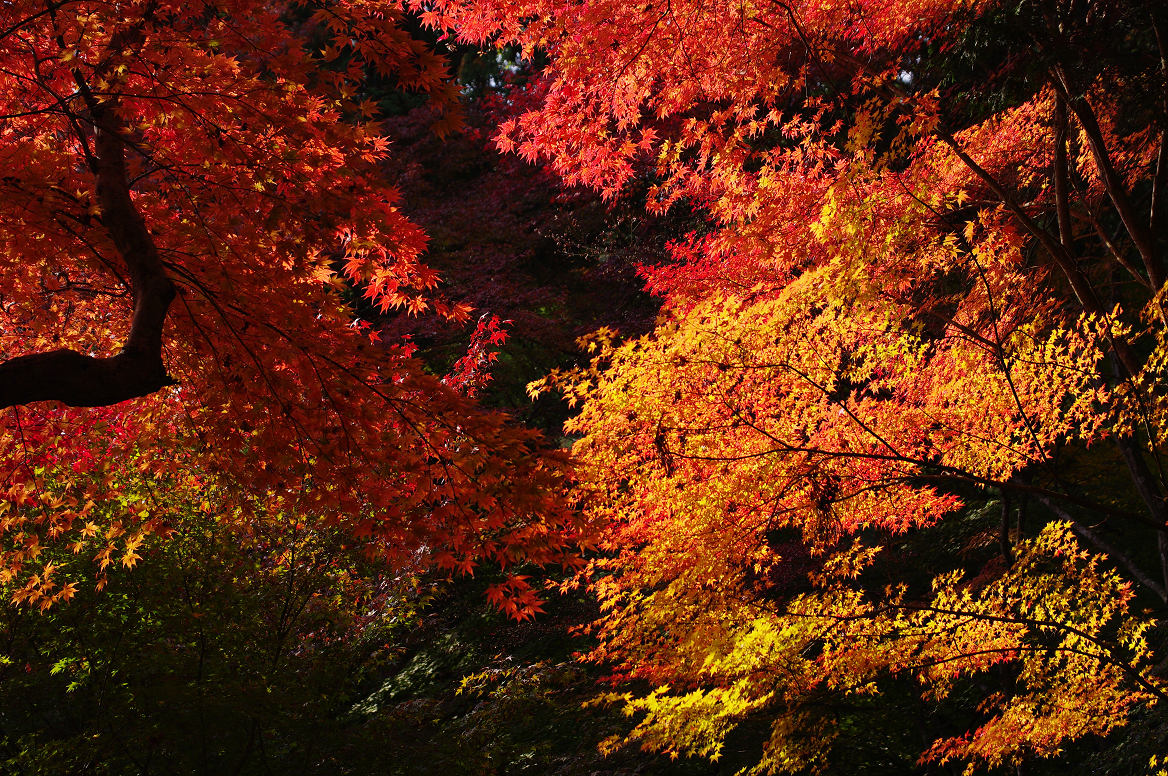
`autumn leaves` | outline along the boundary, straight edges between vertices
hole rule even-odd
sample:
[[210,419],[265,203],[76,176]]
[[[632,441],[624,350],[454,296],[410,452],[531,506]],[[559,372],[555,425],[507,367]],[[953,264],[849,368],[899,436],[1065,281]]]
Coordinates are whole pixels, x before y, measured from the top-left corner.
[[[546,379],[583,407],[574,420],[577,498],[605,531],[595,585],[605,607],[595,657],[657,689],[616,699],[641,719],[631,738],[667,752],[715,756],[736,720],[773,720],[760,771],[822,767],[856,697],[915,685],[938,704],[957,688],[977,709],[965,734],[938,736],[921,757],[995,765],[1054,755],[1067,740],[1108,731],[1164,692],[1147,667],[1157,648],[1143,639],[1153,620],[1131,615],[1135,580],[1154,596],[1166,559],[1146,550],[1165,537],[1161,436],[1159,253],[1145,237],[1163,204],[1165,117],[1130,90],[1137,81],[1166,92],[1161,22],[1146,3],[1119,3],[1100,13],[1062,4],[921,3],[893,8],[887,3],[613,4],[489,3],[443,5],[449,23],[477,41],[491,34],[549,52],[544,103],[506,124],[499,143],[611,195],[637,174],[653,181],[650,208],[684,203],[709,215],[707,231],[677,244],[673,265],[645,270],[666,311],[652,335],[603,350],[590,367]],[[1090,41],[1104,31],[1125,41],[1125,54],[1109,53]],[[975,676],[986,693],[974,703],[962,679]],[[1030,55],[1005,52],[1014,37],[1028,41]],[[770,539],[783,531],[800,537],[801,549]],[[537,20],[516,30],[506,16]],[[1107,538],[1085,527],[1103,520]]]
[[[387,153],[363,79],[375,72],[444,104],[454,98],[440,60],[404,30],[399,6],[378,2],[263,6],[226,0],[198,9],[149,1],[117,15],[101,3],[4,6],[0,87],[4,164],[0,264],[14,280],[2,301],[4,386],[52,382],[34,368],[61,348],[112,359],[133,319],[157,389],[169,372],[179,383],[115,414],[116,437],[103,466],[70,471],[91,449],[70,410],[4,420],[8,582],[31,592],[61,573],[26,549],[66,535],[89,552],[98,536],[66,511],[130,493],[144,531],[169,511],[158,490],[215,491],[218,511],[235,519],[314,521],[343,528],[360,549],[398,566],[469,574],[479,563],[580,565],[579,549],[593,549],[586,575],[603,606],[593,658],[647,690],[612,697],[640,716],[630,738],[664,751],[719,757],[726,734],[747,717],[768,723],[759,771],[825,768],[845,729],[861,723],[866,699],[894,694],[927,718],[919,758],[993,765],[1053,755],[1070,740],[1111,731],[1165,692],[1148,665],[1164,656],[1153,632],[1168,558],[1162,437],[1168,429],[1161,231],[1168,176],[1163,23],[1148,3],[854,2],[643,2],[508,0],[408,3],[424,23],[476,45],[509,45],[546,61],[497,143],[611,199],[642,182],[647,210],[689,209],[701,226],[672,245],[673,262],[643,271],[664,312],[650,335],[627,341],[605,332],[590,364],[543,380],[579,404],[572,463],[425,373],[404,349],[371,344],[340,295],[355,290],[375,309],[466,315],[435,292],[436,275],[420,262],[426,237],[405,218],[377,166]],[[472,395],[503,334],[487,319],[449,384]],[[496,604],[520,619],[540,610],[529,576],[515,573],[489,590]],[[105,528],[110,550],[98,562],[135,561],[138,544]]]

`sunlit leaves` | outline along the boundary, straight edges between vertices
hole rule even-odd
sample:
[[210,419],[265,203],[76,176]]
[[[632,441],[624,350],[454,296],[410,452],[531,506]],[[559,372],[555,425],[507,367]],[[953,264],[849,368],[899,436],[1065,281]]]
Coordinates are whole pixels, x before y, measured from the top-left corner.
[[[573,422],[579,503],[606,531],[593,585],[604,607],[593,658],[658,689],[617,698],[642,721],[633,738],[655,749],[713,757],[735,719],[770,715],[773,734],[757,767],[764,772],[824,767],[837,720],[826,700],[877,693],[890,682],[918,681],[926,697],[941,699],[975,675],[1000,687],[973,704],[968,735],[948,736],[927,749],[926,758],[994,765],[1055,754],[1066,741],[1120,726],[1132,707],[1163,699],[1163,688],[1147,672],[1147,645],[1119,634],[1143,632],[1128,610],[1132,580],[1161,598],[1165,553],[1150,564],[1139,543],[1165,542],[1163,254],[1145,230],[1164,208],[1155,157],[1163,152],[1163,117],[1140,109],[1146,84],[1165,89],[1153,22],[1142,5],[1119,3],[1098,14],[1067,5],[958,3],[609,3],[482,2],[440,4],[430,20],[473,40],[502,39],[545,52],[550,64],[535,92],[543,101],[502,125],[498,144],[610,196],[637,177],[651,185],[650,209],[693,208],[709,218],[705,229],[673,244],[674,263],[643,270],[666,309],[652,334],[622,343],[604,333],[592,365],[533,383],[532,392],[555,388],[583,410]],[[1000,505],[1000,525],[950,547],[940,540],[988,503]],[[1041,519],[1084,519],[1119,535],[1113,545],[1082,524],[1022,527],[1019,502],[1039,505]],[[988,40],[1005,15],[1027,50]],[[1086,537],[1108,561],[1076,544]],[[1107,38],[1126,41],[1120,56]]]

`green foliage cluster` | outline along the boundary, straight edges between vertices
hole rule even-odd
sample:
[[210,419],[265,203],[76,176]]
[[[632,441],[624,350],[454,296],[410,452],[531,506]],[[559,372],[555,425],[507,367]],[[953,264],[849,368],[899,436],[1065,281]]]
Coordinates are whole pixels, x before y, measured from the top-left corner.
[[290,532],[257,542],[240,535],[231,525],[191,509],[167,538],[153,539],[138,570],[113,575],[105,592],[82,591],[72,603],[42,614],[8,606],[0,614],[4,664],[0,684],[0,761],[10,774],[247,773],[350,773],[346,749],[365,732],[350,722],[345,707],[368,679],[394,663],[398,638],[410,627],[425,596],[398,581],[369,577],[357,583],[362,564],[345,557],[335,537]]
[[592,615],[583,598],[559,599],[551,617],[518,626],[485,603],[485,580],[441,581],[386,576],[328,532],[307,533],[291,520],[257,537],[192,505],[167,536],[150,539],[136,570],[112,574],[104,592],[84,587],[70,604],[39,612],[6,604],[0,612],[0,775],[25,776],[184,774],[335,774],[404,776],[545,774],[622,776],[646,771],[684,775],[710,773],[703,763],[675,766],[657,757],[632,752],[606,760],[596,750],[601,739],[622,732],[629,724],[612,710],[583,706],[594,694],[595,673],[575,663],[570,627]]

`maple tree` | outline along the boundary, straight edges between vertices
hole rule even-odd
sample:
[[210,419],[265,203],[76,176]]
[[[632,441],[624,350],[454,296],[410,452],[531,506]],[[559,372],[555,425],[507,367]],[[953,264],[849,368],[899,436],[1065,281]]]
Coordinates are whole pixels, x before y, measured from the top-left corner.
[[[66,562],[45,560],[46,545],[69,546],[80,559],[97,553],[99,586],[112,565],[133,566],[146,535],[165,530],[174,515],[163,492],[227,489],[244,515],[319,521],[344,528],[354,544],[395,565],[434,564],[448,571],[472,572],[478,562],[570,562],[575,518],[557,499],[562,457],[545,450],[537,435],[486,411],[424,372],[407,342],[381,343],[345,302],[353,288],[376,310],[434,310],[456,323],[469,312],[436,294],[437,274],[420,262],[426,236],[402,215],[381,167],[390,143],[379,131],[376,82],[431,100],[439,133],[458,126],[457,92],[438,53],[408,32],[398,4],[375,2],[30,2],[6,3],[0,13],[0,246],[0,464],[1,578],[17,602],[43,608],[77,593]],[[491,594],[516,617],[536,611],[536,597],[522,580],[510,580]]]
[[1168,183],[1168,38],[1161,9],[1151,2],[783,2],[437,1],[415,2],[424,20],[476,42],[503,42],[548,58],[530,109],[502,124],[498,144],[612,197],[638,175],[653,180],[650,208],[690,205],[709,214],[709,226],[675,245],[672,265],[645,271],[667,314],[651,335],[620,344],[602,331],[592,368],[553,375],[532,390],[554,386],[583,406],[575,421],[578,502],[607,532],[592,581],[604,607],[593,657],[657,689],[612,695],[641,720],[631,739],[662,751],[718,757],[729,729],[761,714],[772,721],[758,771],[824,768],[840,729],[839,706],[908,681],[933,703],[958,695],[972,708],[967,729],[936,734],[920,761],[988,766],[1056,755],[1072,739],[1109,732],[1166,694],[1151,664],[1164,655],[1154,628],[1168,594],[1168,485],[1162,464],[1165,409],[1164,213]]
[[[531,615],[537,603],[513,568],[524,560],[562,560],[575,527],[557,502],[559,456],[538,451],[541,440],[464,399],[486,384],[502,325],[486,315],[467,353],[442,380],[431,378],[387,321],[410,311],[409,323],[441,336],[462,326],[466,314],[450,302],[434,305],[433,273],[416,263],[423,241],[392,186],[398,166],[483,156],[481,137],[457,154],[431,130],[453,111],[445,75],[433,66],[423,108],[403,143],[402,121],[373,121],[371,100],[396,108],[399,60],[371,75],[369,59],[398,50],[434,66],[421,44],[401,38],[392,25],[410,21],[368,5],[369,46],[390,44],[385,51],[327,50],[329,38],[342,39],[343,5],[265,7],[263,19],[244,4],[191,7],[188,27],[166,7],[57,6],[66,26],[80,23],[89,36],[60,58],[61,66],[82,60],[83,77],[106,56],[127,66],[100,97],[119,103],[131,206],[138,209],[175,297],[155,320],[134,319],[135,287],[95,194],[100,182],[85,158],[89,113],[64,70],[63,104],[11,129],[22,154],[55,154],[28,175],[4,180],[19,199],[0,205],[24,214],[7,235],[3,311],[4,396],[24,404],[3,409],[0,493],[2,727],[0,761],[19,773],[268,772],[272,767],[316,772],[427,773],[511,761],[537,773],[545,761],[591,773],[596,748],[578,752],[583,722],[619,729],[609,714],[579,713],[574,695],[590,692],[576,667],[515,666],[494,635],[486,646],[410,629],[435,580],[491,557],[505,568],[481,574],[459,605],[483,615],[484,597],[513,618]],[[491,666],[465,695],[412,686],[402,653],[432,638],[431,650],[458,649],[458,665]],[[549,176],[524,170],[523,184],[470,215],[483,223],[515,222],[504,205],[530,208]],[[132,349],[121,336],[134,320],[156,337],[159,389],[134,358],[99,358]],[[102,51],[106,24],[133,24],[137,12],[150,17],[126,52]],[[481,299],[521,313],[534,294],[515,300],[501,277]],[[44,29],[24,29],[12,49],[59,45]],[[303,84],[280,83],[268,54],[284,56]],[[369,200],[377,239],[356,240],[349,226],[369,217]],[[555,698],[569,738],[546,743],[559,718],[544,712]],[[363,694],[394,681],[406,690],[402,698]],[[272,25],[262,49],[241,28]],[[535,332],[542,318],[528,314],[515,333]],[[29,245],[28,233],[57,248],[48,255]],[[13,60],[12,80],[46,87],[19,69]],[[210,67],[201,79],[186,80],[192,61]],[[384,279],[396,271],[411,298]],[[452,211],[421,220],[428,232]],[[507,158],[499,179],[524,166]],[[387,157],[380,133],[393,137],[394,155]],[[511,632],[492,610],[493,630]]]

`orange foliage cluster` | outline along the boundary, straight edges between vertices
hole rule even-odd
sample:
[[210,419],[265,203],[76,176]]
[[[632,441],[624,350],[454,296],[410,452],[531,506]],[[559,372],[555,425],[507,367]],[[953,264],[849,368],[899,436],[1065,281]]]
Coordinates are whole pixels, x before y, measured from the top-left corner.
[[[710,229],[676,246],[673,265],[645,271],[666,309],[653,334],[618,346],[604,336],[592,368],[554,375],[531,389],[555,387],[583,407],[575,422],[579,504],[604,530],[605,556],[591,570],[605,611],[593,657],[657,688],[647,695],[613,695],[641,720],[630,738],[662,751],[718,757],[727,731],[746,718],[774,720],[759,771],[823,767],[839,727],[829,700],[861,697],[906,680],[931,699],[945,698],[969,675],[1009,676],[1002,689],[985,695],[969,732],[936,740],[921,758],[993,765],[1057,753],[1068,741],[1122,724],[1132,709],[1165,699],[1164,683],[1150,672],[1149,623],[1131,611],[1136,594],[1163,604],[1168,563],[1168,485],[1162,458],[1165,429],[1165,278],[1168,171],[1166,23],[1153,3],[985,2],[776,0],[713,2],[482,0],[417,3],[430,23],[449,26],[471,41],[503,41],[548,54],[535,107],[502,125],[498,144],[611,196],[638,175],[652,181],[650,208],[685,204],[709,215]],[[949,550],[953,527],[973,522],[979,535]],[[1016,507],[1032,503],[1045,526],[1022,526]],[[993,504],[1001,508],[1000,530],[983,518]],[[903,547],[920,566],[907,573]]]

